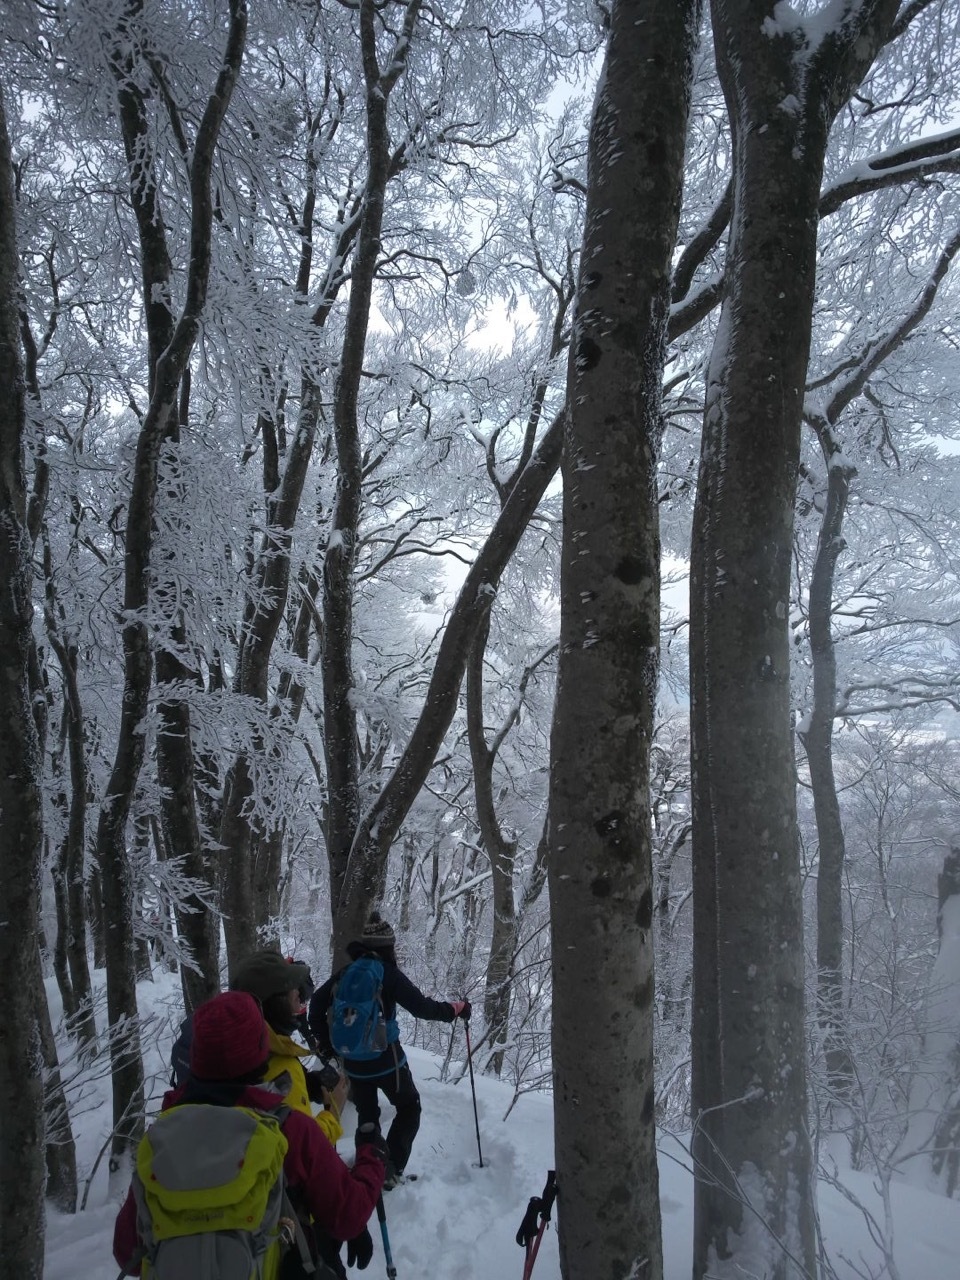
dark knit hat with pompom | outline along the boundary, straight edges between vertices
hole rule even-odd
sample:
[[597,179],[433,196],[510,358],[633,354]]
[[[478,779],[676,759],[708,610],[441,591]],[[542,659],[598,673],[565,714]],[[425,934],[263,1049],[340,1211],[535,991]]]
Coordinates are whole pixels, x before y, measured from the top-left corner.
[[374,912],[370,916],[360,936],[359,941],[364,948],[373,950],[394,948],[396,940],[394,930],[378,913]]

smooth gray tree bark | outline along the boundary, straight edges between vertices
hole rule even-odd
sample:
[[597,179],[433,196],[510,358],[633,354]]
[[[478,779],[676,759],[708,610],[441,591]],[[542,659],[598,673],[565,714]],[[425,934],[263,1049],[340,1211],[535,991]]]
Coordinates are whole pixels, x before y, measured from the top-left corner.
[[816,1272],[812,1160],[808,1138],[802,918],[790,697],[788,618],[793,522],[801,418],[812,321],[821,179],[830,124],[868,69],[897,17],[898,0],[850,0],[833,6],[832,24],[778,23],[773,0],[712,0],[714,42],[732,132],[732,207],[721,318],[710,362],[691,559],[691,662],[694,896],[694,977],[692,1095],[696,1170],[694,1277],[758,1274],[773,1280]]
[[681,201],[685,136],[700,11],[695,0],[666,5],[657,0],[621,0],[610,5],[608,46],[590,127],[586,218],[569,363],[562,469],[564,482],[560,654],[551,750],[548,870],[552,922],[554,1103],[561,1270],[564,1280],[659,1280],[663,1268],[654,1121],[653,1036],[654,994],[649,776],[659,664],[660,548],[656,474],[661,442],[661,394],[674,249]]

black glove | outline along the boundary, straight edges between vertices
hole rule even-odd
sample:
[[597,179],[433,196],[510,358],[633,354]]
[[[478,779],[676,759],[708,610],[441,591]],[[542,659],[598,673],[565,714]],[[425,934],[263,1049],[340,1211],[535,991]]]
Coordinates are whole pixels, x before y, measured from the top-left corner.
[[323,1104],[323,1090],[322,1075],[320,1071],[305,1069],[304,1073],[308,1098],[312,1103]]
[[329,1094],[335,1089],[341,1078],[340,1070],[335,1063],[321,1062],[319,1069],[305,1069],[304,1073],[306,1081],[307,1093],[310,1101],[319,1104],[324,1104],[323,1092],[325,1089]]
[[389,1158],[389,1149],[383,1136],[374,1124],[366,1124],[358,1128],[356,1133],[355,1142],[358,1152],[362,1149],[369,1150],[386,1164]]
[[361,1270],[365,1269],[371,1261],[373,1252],[373,1242],[369,1230],[365,1227],[359,1235],[347,1241],[347,1266],[351,1267],[355,1265]]

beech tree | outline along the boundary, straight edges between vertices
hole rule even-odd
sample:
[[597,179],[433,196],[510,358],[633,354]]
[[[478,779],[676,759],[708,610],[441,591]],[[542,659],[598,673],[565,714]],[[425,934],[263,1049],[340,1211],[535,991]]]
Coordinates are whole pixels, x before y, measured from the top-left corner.
[[[585,225],[569,359],[562,468],[564,525],[561,561],[561,628],[556,705],[551,744],[548,857],[553,965],[553,1061],[557,1174],[566,1207],[560,1223],[561,1270],[566,1280],[606,1275],[660,1277],[663,1268],[654,1130],[652,889],[649,778],[658,670],[660,553],[656,477],[661,435],[661,397],[672,257],[678,224],[694,46],[699,32],[698,5],[627,0],[610,6],[608,42],[590,129]],[[655,75],[637,77],[637,64],[657,67]]]
[[139,214],[141,231],[153,251],[144,257],[144,305],[160,312],[149,368],[149,403],[138,436],[127,516],[124,567],[124,680],[121,720],[113,766],[98,820],[97,857],[102,880],[107,930],[107,990],[110,1025],[116,1029],[127,1023],[133,1043],[112,1037],[114,1118],[112,1162],[118,1170],[140,1134],[144,1111],[142,1065],[136,1028],[137,1012],[133,944],[131,864],[126,845],[128,820],[145,751],[144,726],[152,684],[152,650],[145,614],[150,598],[159,458],[164,442],[176,437],[181,387],[200,326],[209,280],[213,207],[210,176],[219,134],[239,71],[245,42],[247,14],[244,0],[230,0],[230,18],[220,71],[197,128],[190,159],[191,251],[181,310],[175,326],[167,325],[169,296],[164,286],[166,250],[155,238],[163,231],[156,205],[157,187],[143,139],[146,127],[140,120],[144,102],[136,91],[135,65],[128,61],[138,44],[133,27],[140,8],[136,2],[125,15],[111,65],[118,80],[119,109],[124,129],[133,207]]
[[895,0],[830,5],[808,18],[764,0],[713,0],[713,33],[732,136],[731,216],[718,335],[711,354],[692,545],[691,608],[694,906],[693,1111],[696,1182],[694,1275],[752,1269],[773,1279],[816,1270],[812,1171],[807,1127],[802,920],[790,699],[790,559],[803,401],[812,326],[818,219],[829,127],[894,31],[900,4]]

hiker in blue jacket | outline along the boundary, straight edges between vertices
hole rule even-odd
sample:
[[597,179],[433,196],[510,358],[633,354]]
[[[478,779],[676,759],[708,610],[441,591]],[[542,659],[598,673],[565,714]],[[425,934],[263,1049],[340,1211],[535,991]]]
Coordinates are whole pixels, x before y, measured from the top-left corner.
[[416,1018],[449,1023],[458,1018],[469,1019],[471,1008],[469,1001],[438,1001],[425,996],[397,966],[394,930],[376,913],[372,913],[360,937],[347,945],[350,962],[315,991],[309,1005],[308,1022],[324,1056],[336,1056],[328,1015],[334,1006],[337,984],[355,961],[368,957],[382,962],[383,976],[379,996],[386,1033],[386,1047],[375,1056],[354,1058],[341,1053],[344,1069],[351,1082],[351,1100],[356,1104],[358,1128],[372,1124],[379,1130],[380,1113],[379,1096],[380,1090],[397,1111],[386,1137],[389,1154],[385,1191],[399,1184],[420,1124],[421,1107],[420,1098],[400,1040],[396,1014],[398,1004]]

